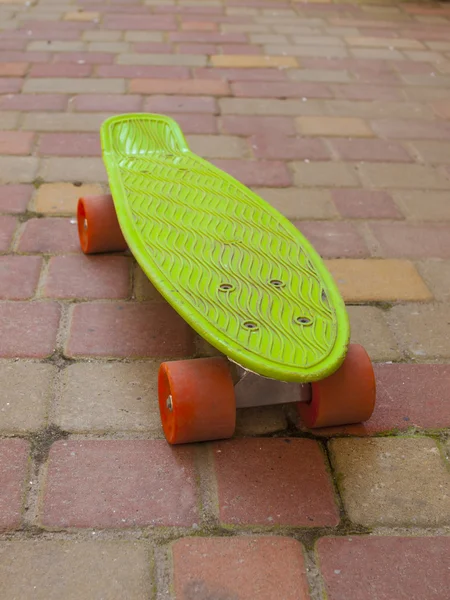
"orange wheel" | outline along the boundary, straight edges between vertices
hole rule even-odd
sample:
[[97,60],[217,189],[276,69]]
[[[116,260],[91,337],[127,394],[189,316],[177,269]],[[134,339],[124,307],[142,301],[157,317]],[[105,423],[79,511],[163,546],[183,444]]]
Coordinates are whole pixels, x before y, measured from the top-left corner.
[[233,383],[227,359],[219,357],[168,362],[161,364],[158,379],[158,390],[160,413],[165,437],[170,444],[177,444],[229,438],[234,434],[236,415],[236,407]]
[[321,381],[312,383],[312,400],[308,403],[298,403],[298,408],[300,416],[307,427],[313,428],[352,424],[368,420],[374,411],[376,392],[375,378],[372,364],[368,355],[364,348],[357,344],[351,344],[343,364],[335,373]]
[[113,201],[112,196],[108,195],[101,196],[80,198],[78,202],[77,212],[78,230],[81,248],[85,254],[90,254],[104,252],[112,252],[123,251],[127,249],[127,245],[120,228],[116,214]]

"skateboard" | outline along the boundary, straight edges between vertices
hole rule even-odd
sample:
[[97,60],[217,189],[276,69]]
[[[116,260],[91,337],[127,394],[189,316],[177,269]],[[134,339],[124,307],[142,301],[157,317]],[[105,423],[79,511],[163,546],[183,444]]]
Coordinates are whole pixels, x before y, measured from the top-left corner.
[[234,434],[236,407],[295,401],[304,424],[311,428],[358,423],[371,417],[375,402],[375,379],[371,361],[362,346],[349,344],[350,330],[345,305],[333,280],[317,252],[296,227],[272,206],[228,174],[191,152],[178,124],[167,116],[151,114],[126,114],[106,119],[100,130],[103,158],[109,178],[111,196],[79,198],[77,216],[81,247],[86,254],[130,250],[150,281],[165,299],[192,328],[219,352],[219,356],[161,363],[158,377],[158,398],[163,428],[167,441],[172,444],[228,438]]

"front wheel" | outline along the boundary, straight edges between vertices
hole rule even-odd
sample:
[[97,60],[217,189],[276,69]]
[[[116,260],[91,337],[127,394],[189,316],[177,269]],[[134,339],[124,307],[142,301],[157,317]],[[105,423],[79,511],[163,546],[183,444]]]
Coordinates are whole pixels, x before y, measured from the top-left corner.
[[86,254],[113,252],[125,251],[128,247],[120,228],[115,209],[113,200],[111,195],[80,198],[78,202],[77,213],[78,232],[82,251]]

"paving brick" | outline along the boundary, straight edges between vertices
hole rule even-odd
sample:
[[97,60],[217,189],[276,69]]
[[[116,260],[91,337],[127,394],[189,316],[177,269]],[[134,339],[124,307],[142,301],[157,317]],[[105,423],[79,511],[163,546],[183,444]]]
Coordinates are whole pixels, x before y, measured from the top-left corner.
[[297,160],[301,159],[314,160],[329,160],[331,157],[329,152],[322,140],[314,139],[307,139],[299,137],[290,137],[278,135],[277,136],[271,135],[260,134],[254,136],[249,140],[255,157],[259,158],[289,160]]
[[94,21],[98,21],[100,17],[100,13],[93,11],[87,11],[82,10],[78,11],[69,12],[64,15],[64,21],[78,21],[85,22]]
[[174,113],[174,117],[185,135],[190,134],[217,134],[218,130],[216,118],[213,114],[191,113],[188,112],[184,114],[180,113]]
[[394,61],[403,60],[404,58],[400,51],[396,50],[383,49],[371,48],[350,48],[350,55],[358,59],[378,60]]
[[386,38],[378,37],[346,37],[345,40],[351,46],[355,46],[381,48],[410,49],[424,49],[423,44],[416,40],[412,39],[395,38],[391,37]]
[[53,95],[49,94],[33,94],[21,95],[11,94],[0,97],[0,109],[6,111],[10,110],[27,111],[60,111],[65,109],[67,105],[67,97],[60,94]]
[[31,66],[29,77],[48,78],[78,78],[89,77],[92,72],[92,66],[84,64],[47,63],[35,64]]
[[266,406],[251,408],[238,409],[236,415],[236,423],[235,436],[261,436],[282,431],[286,429],[288,425],[287,419],[283,409],[284,407],[280,405],[275,405],[271,406]]
[[[431,109],[420,102],[390,102],[386,101],[382,102],[339,100],[324,100],[325,109],[330,115],[369,119],[380,119],[389,121],[399,123],[399,119],[403,119],[403,124],[399,126],[393,125],[399,131],[401,131],[400,135],[390,135],[391,128],[387,125],[382,132],[378,131],[371,125],[374,130],[380,137],[384,137],[388,139],[403,139],[403,131],[408,131],[408,124],[411,120],[415,128],[418,119],[427,119],[428,121],[419,121],[425,125],[425,129],[430,127],[429,121],[433,116]],[[414,139],[414,135],[410,136]],[[433,130],[433,123],[431,127]]]
[[130,294],[130,271],[131,263],[129,257],[119,256],[101,256],[87,257],[80,254],[54,257],[50,259],[49,266],[43,289],[44,295],[56,298],[101,299],[120,299],[127,298]]
[[373,223],[369,226],[379,242],[381,256],[390,257],[427,258],[431,257],[442,258],[450,258],[450,226],[442,224],[438,224],[404,223],[400,222],[394,223],[382,223]]
[[[51,60],[52,54],[49,52],[32,52],[10,51],[0,52],[0,60],[2,63],[21,62],[33,63],[38,62],[47,62]],[[6,35],[2,31],[2,36]]]
[[32,185],[22,184],[15,185],[0,185],[0,212],[13,213],[21,213],[25,211],[29,202],[34,189]]
[[450,326],[448,318],[448,304],[440,304],[424,305],[418,304],[403,305],[392,308],[388,316],[390,327],[403,351],[414,358],[420,360],[426,358],[448,359],[450,355],[450,346],[449,342]]
[[[174,586],[177,599],[184,600],[191,598],[235,598],[241,600],[252,600],[256,597],[261,600],[272,600],[276,594],[286,600],[308,600],[309,596],[302,547],[298,542],[292,539],[274,536],[247,537],[230,538],[184,538],[174,543],[172,549],[174,576]],[[203,560],[206,555],[208,560]]]
[[[347,306],[348,315],[350,320],[351,332],[351,342],[361,344],[367,351],[372,361],[388,361],[397,360],[402,357],[395,339],[388,327],[384,312],[379,308],[372,306]],[[364,425],[355,427],[365,427],[365,423]],[[337,428],[329,428],[334,431]]]
[[88,50],[95,52],[103,52],[117,54],[115,53],[128,52],[130,49],[130,44],[126,42],[115,42],[101,41],[99,42],[92,42],[88,44]]
[[[236,68],[215,68],[200,68],[194,69],[194,77],[201,79],[223,79],[231,81],[285,81],[286,77],[282,70],[279,70],[271,68],[262,68],[252,69],[248,68],[244,69]],[[288,71],[288,73],[292,73],[292,71]]]
[[162,42],[166,39],[164,32],[146,31],[125,31],[124,35],[120,32],[126,42]]
[[96,42],[100,41],[104,41],[113,42],[122,40],[123,35],[122,31],[118,31],[94,30],[85,30],[82,36],[83,40]]
[[299,132],[304,135],[312,135],[329,137],[333,136],[342,137],[373,137],[373,133],[367,123],[360,118],[342,117],[333,117],[323,116],[319,117],[313,116],[305,116],[296,118],[296,125]]
[[14,78],[4,78],[0,79],[0,93],[3,94],[13,93],[20,92],[23,87],[23,79],[18,78]]
[[348,52],[345,47],[332,46],[328,45],[320,46],[308,44],[302,45],[271,45],[264,45],[264,50],[267,55],[283,56],[287,55],[291,60],[295,60],[294,57],[331,57],[335,56],[340,57],[348,57]]
[[407,191],[397,191],[393,193],[394,198],[396,203],[407,218],[420,221],[443,221],[450,220],[450,207],[448,201],[448,192],[438,192],[409,190]]
[[291,135],[295,132],[293,119],[288,117],[260,116],[226,115],[221,117],[221,127],[223,132],[229,134],[246,136],[262,134],[267,136],[271,135],[286,136]]
[[215,159],[213,162],[218,168],[230,174],[245,185],[250,186],[287,187],[291,184],[291,176],[285,164],[279,161],[244,161],[232,159]]
[[137,526],[190,526],[199,519],[197,505],[193,448],[185,446],[172,449],[166,441],[132,440],[75,440],[57,442],[51,447],[42,518],[43,524],[48,527],[107,528],[121,528]]
[[382,188],[427,189],[450,189],[450,176],[447,176],[430,166],[426,165],[411,164],[369,163],[359,163],[356,168],[364,185],[368,187]]
[[37,213],[54,214],[75,214],[78,200],[78,198],[86,196],[95,196],[103,194],[103,189],[100,185],[90,184],[75,185],[71,183],[51,183],[47,184],[42,184],[38,189],[33,204],[33,208]]
[[171,66],[119,65],[113,64],[115,65],[109,65],[99,66],[97,69],[97,76],[102,77],[113,78],[117,77],[122,78],[153,78],[160,79],[164,78],[173,79],[188,79],[190,75],[188,67],[178,66]]
[[218,485],[218,492],[220,520],[224,523],[236,525],[284,525],[309,527],[314,526],[334,526],[338,524],[339,518],[330,480],[326,471],[324,458],[317,443],[311,440],[254,438],[215,443],[212,448]]
[[81,132],[90,131],[98,133],[102,123],[111,114],[95,113],[86,113],[82,114],[72,113],[58,113],[48,114],[44,112],[38,112],[30,114],[26,114],[24,120],[23,129],[35,131],[46,131],[50,132],[67,131],[71,131],[76,133]]
[[163,16],[147,15],[149,16],[127,14],[129,15],[118,14],[116,15],[106,15],[102,24],[105,29],[119,30],[138,31],[142,30],[147,31],[173,31],[177,28],[175,19],[171,16]]
[[433,109],[436,113],[437,115],[445,119],[450,119],[450,100],[438,100],[434,102],[433,101],[431,105]]
[[25,490],[25,480],[28,470],[28,458],[29,444],[25,440],[17,439],[5,439],[0,441],[0,473],[2,484],[0,491],[0,530],[12,530],[20,527],[23,501]]
[[299,82],[275,82],[241,81],[232,84],[232,91],[234,96],[241,97],[270,98],[332,98],[333,94],[328,87],[319,83]]
[[0,375],[3,382],[4,388],[0,403],[0,430],[8,432],[20,432],[35,431],[44,427],[49,406],[53,393],[52,387],[56,369],[53,365],[25,361],[11,362],[3,361],[0,365]]
[[341,160],[359,161],[402,162],[413,162],[412,156],[399,144],[377,139],[342,139],[338,138],[330,141],[332,147]]
[[413,141],[409,145],[413,154],[417,155],[420,161],[425,163],[440,164],[447,164],[446,157],[450,151],[450,142],[434,141]]
[[38,218],[28,220],[22,231],[17,244],[17,251],[23,253],[53,253],[80,252],[77,228],[75,219],[50,218],[42,219]]
[[115,58],[113,54],[104,52],[89,52],[68,52],[54,55],[54,59],[55,63],[63,62],[64,64],[71,63],[95,65],[111,65]]
[[41,257],[27,256],[0,256],[0,299],[5,300],[20,300],[29,298],[34,295],[39,279],[42,263]]
[[0,358],[45,358],[54,352],[56,344],[56,337],[60,315],[60,308],[56,303],[50,302],[9,302],[0,304]]
[[30,156],[0,156],[0,184],[13,183],[28,183],[34,180],[37,172],[38,164],[38,159]]
[[105,363],[80,363],[71,365],[64,371],[62,393],[55,406],[53,421],[64,430],[77,432],[144,431],[163,438],[160,420],[157,393],[157,377],[159,365],[155,362],[137,362],[127,363],[109,362]]
[[74,133],[68,134],[60,133],[40,135],[39,142],[38,154],[42,156],[101,156],[101,149],[99,135],[94,133]]
[[174,32],[169,34],[168,37],[169,41],[174,42],[203,43],[221,44],[246,43],[247,41],[247,36],[243,34],[239,33],[202,32],[196,32],[192,31],[190,32]]
[[210,96],[219,95],[228,95],[229,89],[226,82],[219,80],[206,80],[199,79],[181,80],[159,79],[133,79],[130,83],[130,92],[134,93],[151,94],[158,94],[201,95]]
[[294,224],[311,243],[319,254],[325,258],[361,258],[368,255],[368,250],[366,245],[354,226],[350,223],[334,221],[319,221],[315,222],[311,221],[294,221]]
[[407,598],[411,600],[439,600],[444,597],[450,584],[448,561],[450,543],[448,537],[396,537],[357,536],[349,538],[321,538],[316,546],[328,597],[338,600],[345,598],[356,600],[365,600],[370,597],[377,598]]
[[392,86],[370,85],[363,83],[351,83],[344,85],[333,85],[332,88],[336,98],[343,98],[351,100],[393,101],[402,100],[404,97],[401,90]]
[[135,298],[139,301],[146,300],[150,300],[155,302],[159,302],[163,301],[162,297],[139,266],[138,264],[135,264],[133,281],[134,285],[133,293]]
[[353,81],[353,79],[347,71],[341,70],[325,70],[301,69],[297,70],[291,69],[286,73],[290,79],[296,81],[305,81],[331,83],[347,83]]
[[188,144],[192,151],[202,157],[207,158],[227,158],[248,157],[250,153],[250,149],[247,143],[239,137],[231,136],[188,135],[187,140]]
[[89,303],[76,305],[73,312],[70,334],[67,346],[67,356],[98,356],[135,358],[144,357],[159,357],[178,358],[193,355],[193,338],[192,331],[183,319],[167,304],[162,303]]
[[228,68],[265,68],[269,67],[276,68],[281,68],[298,67],[299,65],[298,60],[290,56],[269,56],[247,55],[214,55],[210,57],[211,64],[215,67]]
[[70,52],[83,51],[86,46],[83,42],[77,41],[72,41],[50,40],[43,41],[37,40],[39,41],[33,41],[27,44],[27,51],[34,52],[44,52],[49,51],[57,53],[64,52]]
[[17,218],[12,216],[4,216],[0,215],[0,252],[6,252],[9,248],[11,244],[13,237],[15,231],[18,223]]
[[417,140],[422,139],[450,139],[450,123],[444,123],[440,121],[429,121],[408,119],[408,120],[381,119],[372,122],[372,126],[377,135],[389,139]]
[[300,187],[355,187],[359,186],[359,182],[354,167],[345,163],[331,162],[324,163],[316,162],[303,163],[299,162],[295,162],[291,164],[294,171],[294,183]]
[[307,101],[288,99],[272,99],[238,98],[220,98],[219,103],[222,114],[241,115],[260,115],[269,116],[273,115],[288,116],[297,116],[300,114],[316,114],[322,110],[322,101],[316,100],[311,100]]
[[450,261],[446,260],[429,260],[427,261],[422,261],[418,263],[418,269],[435,298],[440,301],[450,301]]
[[450,516],[450,475],[445,466],[435,441],[424,437],[408,438],[391,438],[354,439],[339,439],[330,441],[331,458],[345,510],[352,522],[367,526],[437,526],[449,524]]
[[182,22],[181,27],[182,31],[217,31],[217,24],[206,21],[193,21],[191,22]]
[[72,94],[89,93],[122,93],[126,92],[124,80],[116,78],[107,79],[103,78],[72,79],[68,78],[34,78],[26,81],[23,87],[23,93],[68,93]]
[[144,111],[153,112],[163,112],[164,114],[183,113],[206,113],[215,114],[218,112],[215,98],[204,96],[191,96],[177,95],[171,96],[157,95],[153,95],[144,101]]
[[[166,43],[145,42],[141,43],[137,43],[133,45],[132,50],[135,52],[152,53],[159,53],[166,54],[170,53],[174,50],[171,45]],[[206,54],[200,51],[199,54]],[[195,54],[197,52],[191,52]]]
[[384,191],[363,190],[349,189],[336,189],[331,191],[333,201],[342,217],[356,219],[396,219],[403,217],[393,200],[390,194]]
[[283,189],[263,188],[257,188],[253,190],[288,218],[291,219],[329,219],[337,216],[336,212],[330,198],[330,194],[328,190],[288,188]]
[[38,174],[43,180],[50,182],[66,181],[87,182],[107,182],[108,180],[104,164],[102,158],[98,157],[79,157],[75,160],[68,157],[54,157],[50,158],[45,158],[41,159]]
[[124,53],[117,56],[117,64],[122,65],[159,65],[195,67],[202,67],[207,65],[207,56],[187,54],[166,54],[144,53]]
[[5,63],[0,66],[0,77],[20,77],[25,76],[26,72],[28,68],[28,63],[24,62],[18,62],[16,63],[13,62],[9,63]]

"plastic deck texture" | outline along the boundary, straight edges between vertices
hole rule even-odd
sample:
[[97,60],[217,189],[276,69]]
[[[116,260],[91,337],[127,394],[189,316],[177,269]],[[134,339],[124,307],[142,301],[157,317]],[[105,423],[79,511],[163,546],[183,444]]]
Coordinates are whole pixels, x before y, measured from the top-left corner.
[[349,324],[344,304],[332,279],[319,256],[299,231],[275,209],[232,177],[191,152],[177,123],[168,117],[148,114],[129,114],[107,119],[101,129],[103,154],[120,226],[134,256],[156,288],[194,330],[231,359],[248,369],[270,378],[299,382],[319,380],[337,369],[345,355],[349,339]]

